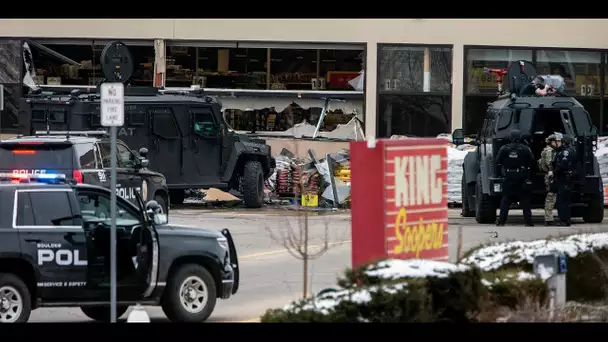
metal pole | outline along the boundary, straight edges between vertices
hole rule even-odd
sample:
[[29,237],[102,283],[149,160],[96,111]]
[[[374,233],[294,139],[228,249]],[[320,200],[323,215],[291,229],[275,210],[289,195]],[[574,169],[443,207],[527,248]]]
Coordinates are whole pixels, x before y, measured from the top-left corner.
[[111,218],[110,255],[111,259],[110,266],[111,296],[111,322],[116,323],[116,295],[117,289],[116,268],[116,201],[117,203],[116,194],[116,161],[117,157],[116,153],[117,145],[117,130],[116,126],[112,126],[111,129]]

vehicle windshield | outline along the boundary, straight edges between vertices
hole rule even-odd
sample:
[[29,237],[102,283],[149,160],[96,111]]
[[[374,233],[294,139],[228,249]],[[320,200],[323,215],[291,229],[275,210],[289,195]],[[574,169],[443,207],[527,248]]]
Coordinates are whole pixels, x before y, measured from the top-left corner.
[[26,170],[22,173],[51,173],[56,170],[67,169],[74,169],[74,157],[71,145],[65,144],[12,144],[0,144],[0,168],[7,170],[19,170],[19,172]]

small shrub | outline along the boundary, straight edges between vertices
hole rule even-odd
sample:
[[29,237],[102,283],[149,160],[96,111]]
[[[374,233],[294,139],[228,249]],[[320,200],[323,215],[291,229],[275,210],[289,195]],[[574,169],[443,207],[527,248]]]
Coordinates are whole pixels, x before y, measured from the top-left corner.
[[535,256],[551,254],[555,252],[567,255],[567,272],[566,276],[567,288],[567,301],[588,301],[601,300],[606,297],[606,290],[604,285],[608,279],[606,264],[608,260],[608,233],[595,233],[593,234],[579,234],[527,242],[517,241],[494,244],[473,249],[466,253],[467,257],[463,259],[462,263],[480,268],[483,272],[506,271],[522,271],[530,273],[533,271],[533,264]]
[[346,289],[338,292],[327,293],[318,297],[293,303],[282,309],[270,309],[262,317],[261,322],[431,322],[435,321],[432,312],[430,295],[426,291],[425,279],[417,279],[406,283],[387,285]]
[[549,292],[546,282],[533,274],[524,271],[510,269],[512,270],[502,270],[484,273],[483,278],[483,282],[488,290],[488,301],[491,305],[504,306],[512,309],[515,308],[525,300],[532,300],[537,303],[545,303],[548,297]]

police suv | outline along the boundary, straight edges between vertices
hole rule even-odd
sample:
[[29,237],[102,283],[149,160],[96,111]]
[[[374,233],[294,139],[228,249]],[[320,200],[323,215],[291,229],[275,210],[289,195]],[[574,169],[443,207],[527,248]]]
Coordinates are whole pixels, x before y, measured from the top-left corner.
[[[22,136],[0,141],[0,173],[39,174],[58,173],[68,175],[79,183],[98,185],[106,187],[110,187],[111,145],[107,132],[99,131],[37,131],[34,136]],[[116,153],[117,177],[117,195],[136,204],[135,192],[139,191],[145,200],[155,200],[161,207],[164,213],[168,213],[169,196],[165,178],[162,174],[148,169],[149,162],[146,158],[148,151],[144,148],[140,149],[138,155],[132,152],[124,142],[118,140]]]
[[[0,322],[27,322],[33,309],[44,307],[68,307],[79,306],[86,315],[94,320],[107,321],[110,317],[110,189],[67,181],[65,176],[47,173],[34,175],[24,174],[0,174]],[[136,205],[117,196],[117,318],[125,313],[131,304],[160,305],[170,321],[199,322],[206,320],[213,312],[217,297],[227,299],[238,291],[239,275],[237,254],[230,232],[183,227],[167,223],[167,216],[158,210],[158,204],[153,200],[145,204],[136,191]]]

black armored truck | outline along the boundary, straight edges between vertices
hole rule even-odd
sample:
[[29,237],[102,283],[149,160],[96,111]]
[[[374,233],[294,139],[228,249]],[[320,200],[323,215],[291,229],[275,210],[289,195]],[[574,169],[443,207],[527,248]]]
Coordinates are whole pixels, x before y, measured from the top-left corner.
[[[110,190],[103,187],[76,183],[61,174],[0,174],[0,323],[27,322],[33,309],[47,307],[80,307],[84,314],[93,319],[103,321],[110,321]],[[160,305],[168,318],[175,322],[202,322],[210,316],[215,307],[217,298],[227,299],[237,292],[239,285],[239,270],[237,252],[230,232],[226,229],[220,231],[167,224],[167,215],[160,212],[158,203],[152,200],[145,203],[136,191],[137,205],[118,196],[116,227],[117,317],[123,315],[131,304]]]
[[[126,46],[119,42],[112,42],[102,52],[101,59],[104,82],[121,82],[125,84],[124,93],[125,124],[118,128],[118,137],[135,151],[145,147],[148,154],[139,156],[150,160],[150,169],[161,173],[166,177],[171,204],[183,203],[185,189],[214,187],[224,190],[234,189],[242,193],[247,207],[257,208],[262,206],[265,180],[270,176],[275,165],[270,146],[263,140],[236,133],[224,119],[220,102],[206,94],[200,89],[188,91],[128,86],[133,68],[132,58]],[[100,115],[100,87],[86,87],[48,87],[32,89],[22,100],[19,118],[23,134],[32,135],[37,131],[80,131],[103,130]]]
[[[551,133],[558,132],[572,136],[577,153],[574,178],[571,189],[572,217],[582,217],[586,223],[600,223],[604,218],[603,196],[603,186],[597,159],[594,154],[597,143],[597,128],[592,125],[589,115],[585,109],[575,98],[565,95],[561,90],[560,77],[548,76],[543,78],[553,80],[555,92],[550,95],[540,95],[520,96],[520,90],[531,82],[537,75],[535,66],[527,61],[516,61],[503,71],[491,71],[499,73],[499,96],[497,100],[489,104],[482,126],[472,144],[477,145],[476,149],[466,155],[463,164],[462,189],[462,217],[475,217],[478,223],[494,223],[501,197],[503,177],[495,161],[495,157],[499,149],[509,142],[509,133],[514,129],[521,131],[524,142],[529,145],[537,161],[543,149],[546,145],[545,140]],[[544,175],[535,162],[531,167],[531,208],[543,208],[545,193]],[[454,144],[460,145],[465,143],[462,129],[456,129],[452,135]],[[508,77],[508,91],[503,92],[501,83],[503,75]]]

